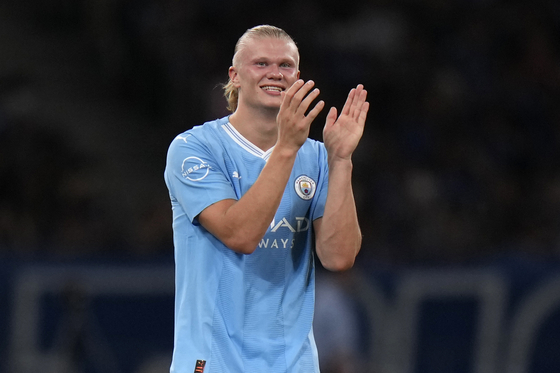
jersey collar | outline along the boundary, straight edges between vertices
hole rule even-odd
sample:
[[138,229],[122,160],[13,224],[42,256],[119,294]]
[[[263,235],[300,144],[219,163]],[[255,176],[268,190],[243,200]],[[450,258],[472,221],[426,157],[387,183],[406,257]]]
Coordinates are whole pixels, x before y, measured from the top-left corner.
[[266,151],[264,151],[252,143],[248,140],[228,121],[227,123],[222,125],[222,127],[229,136],[240,146],[248,152],[252,154],[257,157],[267,160],[272,152],[274,146]]

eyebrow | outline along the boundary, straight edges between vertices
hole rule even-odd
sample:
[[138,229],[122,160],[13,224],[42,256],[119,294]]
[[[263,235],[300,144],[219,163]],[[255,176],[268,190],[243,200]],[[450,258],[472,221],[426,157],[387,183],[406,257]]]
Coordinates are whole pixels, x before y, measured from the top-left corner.
[[[297,66],[297,60],[292,58],[283,58],[279,60],[279,64],[288,63],[295,66],[296,64]],[[263,61],[271,61],[272,59],[268,57],[264,56],[258,56],[251,59],[252,62]]]

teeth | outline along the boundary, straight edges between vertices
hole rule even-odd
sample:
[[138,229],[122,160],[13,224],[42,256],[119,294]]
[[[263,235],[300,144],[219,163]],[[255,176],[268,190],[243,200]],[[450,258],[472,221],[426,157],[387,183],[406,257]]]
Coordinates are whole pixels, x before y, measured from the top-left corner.
[[263,86],[265,87],[261,87],[265,90],[270,91],[275,91],[280,92],[283,90],[279,87],[267,86]]

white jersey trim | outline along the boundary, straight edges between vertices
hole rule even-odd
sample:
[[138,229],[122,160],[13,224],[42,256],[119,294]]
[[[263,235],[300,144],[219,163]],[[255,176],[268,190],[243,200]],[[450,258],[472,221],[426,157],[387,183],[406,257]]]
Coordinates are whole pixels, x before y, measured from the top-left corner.
[[252,143],[248,140],[229,122],[221,126],[229,136],[239,145],[248,152],[267,161],[270,156],[274,147],[273,147],[266,151],[264,151]]

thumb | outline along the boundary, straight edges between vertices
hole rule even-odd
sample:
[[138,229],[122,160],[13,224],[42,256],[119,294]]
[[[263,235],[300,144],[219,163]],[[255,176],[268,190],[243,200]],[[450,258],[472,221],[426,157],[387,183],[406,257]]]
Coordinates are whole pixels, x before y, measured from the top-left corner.
[[325,127],[331,127],[335,122],[337,118],[337,110],[335,107],[331,107],[328,113],[326,118],[326,122]]

